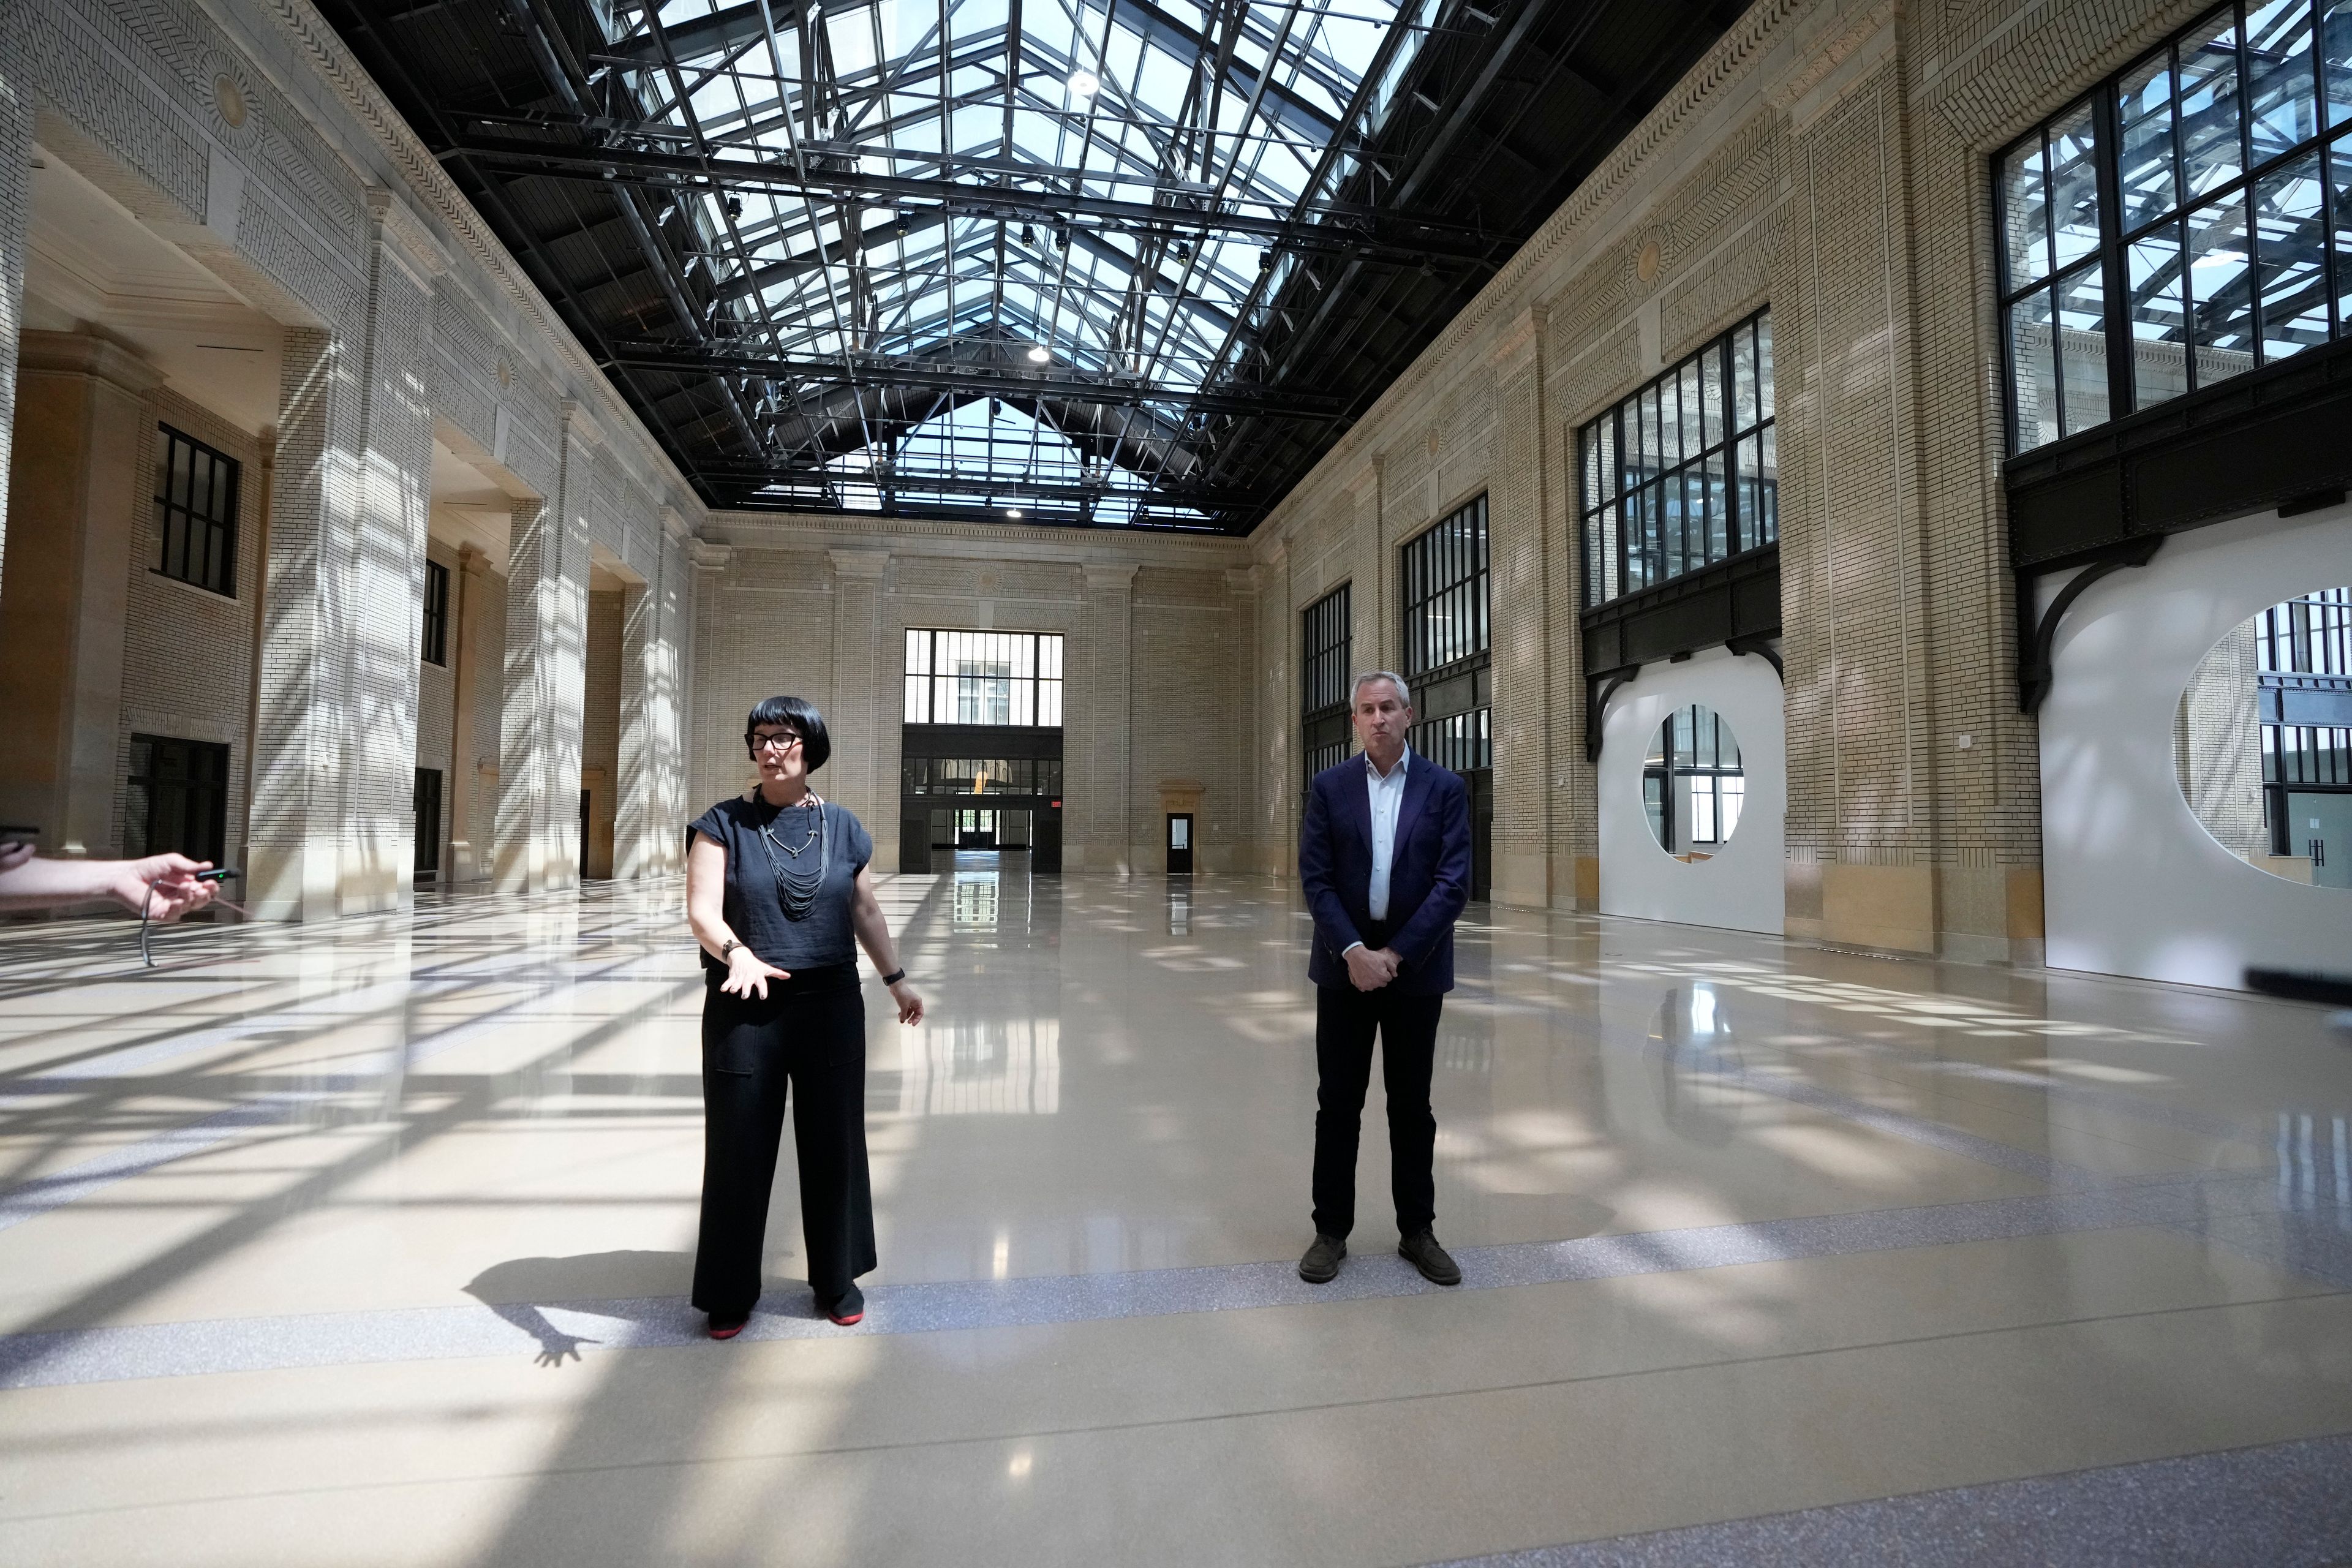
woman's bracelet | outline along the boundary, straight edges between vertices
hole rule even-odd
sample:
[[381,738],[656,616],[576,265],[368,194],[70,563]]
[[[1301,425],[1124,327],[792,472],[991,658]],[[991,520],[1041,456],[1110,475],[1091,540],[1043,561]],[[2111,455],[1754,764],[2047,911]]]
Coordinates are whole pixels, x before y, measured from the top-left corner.
[[894,986],[905,979],[906,970],[902,967],[881,977],[881,983],[887,987]]

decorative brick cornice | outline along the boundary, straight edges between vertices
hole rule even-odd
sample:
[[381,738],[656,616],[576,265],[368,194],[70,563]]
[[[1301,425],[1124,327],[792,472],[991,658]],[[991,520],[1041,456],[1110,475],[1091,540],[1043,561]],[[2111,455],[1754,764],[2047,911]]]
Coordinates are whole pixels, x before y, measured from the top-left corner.
[[688,539],[688,545],[691,563],[698,571],[722,572],[731,566],[735,552],[731,546],[698,538]]
[[1070,529],[1007,523],[927,521],[914,527],[900,520],[851,515],[724,511],[708,514],[704,527],[708,531],[722,531],[740,548],[827,549],[846,541],[870,542],[900,553],[996,554],[1015,548],[1036,559],[1072,563],[1092,553],[1143,560],[1150,563],[1213,568],[1249,559],[1250,542],[1227,536],[1171,534],[1149,530]]

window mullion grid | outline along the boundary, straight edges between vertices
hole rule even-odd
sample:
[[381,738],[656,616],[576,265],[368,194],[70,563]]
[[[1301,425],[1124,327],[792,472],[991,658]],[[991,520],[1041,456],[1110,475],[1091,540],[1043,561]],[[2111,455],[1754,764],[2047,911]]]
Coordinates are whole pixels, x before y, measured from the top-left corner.
[[2123,206],[2120,166],[2122,142],[2118,77],[2104,84],[2095,94],[2095,172],[2100,205],[2100,266],[2104,297],[2104,326],[2106,346],[2108,395],[2111,416],[2134,409],[2136,372],[2126,249],[2122,236]]

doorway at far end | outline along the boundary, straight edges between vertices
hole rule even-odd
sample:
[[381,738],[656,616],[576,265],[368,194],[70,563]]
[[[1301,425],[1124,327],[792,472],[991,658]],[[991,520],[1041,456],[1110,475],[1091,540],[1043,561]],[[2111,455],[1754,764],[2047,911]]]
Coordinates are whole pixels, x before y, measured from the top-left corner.
[[1193,869],[1193,815],[1190,813],[1168,813],[1166,816],[1165,844],[1166,847],[1166,871],[1170,874],[1191,874]]

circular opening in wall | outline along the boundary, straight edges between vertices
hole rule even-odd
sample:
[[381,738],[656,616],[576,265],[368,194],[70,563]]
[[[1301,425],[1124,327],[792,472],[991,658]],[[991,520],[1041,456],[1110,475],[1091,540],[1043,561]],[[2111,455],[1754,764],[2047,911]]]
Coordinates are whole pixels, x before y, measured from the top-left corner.
[[2223,637],[2194,669],[2179,702],[2174,731],[2176,781],[2193,814],[2217,843],[2257,868],[2291,882],[2352,889],[2352,586],[2317,589],[2256,613]]
[[1738,745],[1730,725],[1706,705],[1692,704],[1671,712],[1652,737],[1643,765],[1643,786],[1646,816],[1654,836],[1665,852],[1689,864],[1710,858],[1736,833],[1745,802],[1745,778]]

